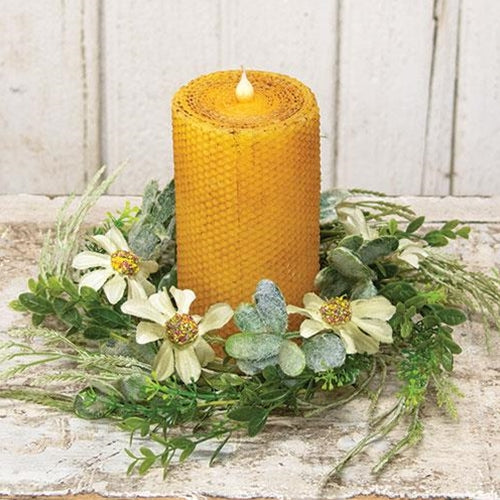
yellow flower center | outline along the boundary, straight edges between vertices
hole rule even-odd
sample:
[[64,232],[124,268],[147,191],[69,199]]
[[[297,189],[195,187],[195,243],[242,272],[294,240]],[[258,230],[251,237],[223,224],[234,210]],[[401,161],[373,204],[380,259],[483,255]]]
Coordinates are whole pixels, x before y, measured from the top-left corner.
[[198,326],[194,320],[190,315],[177,313],[166,323],[166,335],[169,341],[175,344],[182,346],[194,341],[198,335]]
[[119,250],[114,252],[111,256],[111,265],[113,269],[122,275],[129,276],[133,276],[137,274],[139,270],[139,257],[133,253],[129,251],[123,250]]
[[349,300],[344,297],[336,297],[326,302],[319,310],[323,320],[330,325],[334,326],[346,323],[351,320],[352,312]]

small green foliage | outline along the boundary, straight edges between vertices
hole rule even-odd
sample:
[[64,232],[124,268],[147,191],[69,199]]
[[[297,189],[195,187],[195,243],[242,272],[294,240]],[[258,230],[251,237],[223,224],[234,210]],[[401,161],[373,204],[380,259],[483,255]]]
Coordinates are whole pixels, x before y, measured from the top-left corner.
[[337,335],[330,333],[325,333],[316,335],[309,339],[304,341],[303,348],[306,363],[309,369],[316,373],[321,373],[341,366],[344,364],[346,357],[345,347]]

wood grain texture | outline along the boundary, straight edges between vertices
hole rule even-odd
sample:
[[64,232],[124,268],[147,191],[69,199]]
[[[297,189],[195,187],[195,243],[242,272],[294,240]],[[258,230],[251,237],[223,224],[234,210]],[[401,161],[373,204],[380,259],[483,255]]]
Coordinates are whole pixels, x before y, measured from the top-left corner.
[[458,70],[458,79],[454,157],[452,194],[496,194],[500,192],[500,31],[499,27],[500,11],[500,3],[496,0],[462,0]]
[[460,0],[436,0],[434,4],[434,28],[427,109],[426,136],[425,141],[423,167],[420,193],[427,195],[442,195],[449,194],[451,189],[451,178],[450,174],[453,158],[452,151],[454,136],[454,115],[458,43]]
[[110,0],[103,4],[103,43],[106,48],[102,65],[105,77],[102,90],[105,103],[103,126],[104,161],[112,168],[116,168],[120,162],[129,159],[130,166],[112,187],[111,192],[128,194],[141,193],[146,182],[154,177],[166,182],[173,174],[170,102],[176,90],[182,85],[199,75],[219,69],[218,56],[218,42],[220,28],[218,24],[218,2],[199,0],[184,2],[173,0],[153,0],[148,2],[146,9],[144,2],[136,0]]
[[0,33],[0,192],[19,192],[61,194],[82,189],[88,176],[99,164],[98,129],[97,1],[62,2],[58,0],[13,2],[8,0],[0,0]]
[[392,193],[419,194],[421,181],[426,124],[426,115],[432,52],[433,28],[433,0],[360,0],[355,2],[342,1],[340,69],[340,108],[337,112],[339,121],[338,154],[336,176],[339,186],[358,186]]

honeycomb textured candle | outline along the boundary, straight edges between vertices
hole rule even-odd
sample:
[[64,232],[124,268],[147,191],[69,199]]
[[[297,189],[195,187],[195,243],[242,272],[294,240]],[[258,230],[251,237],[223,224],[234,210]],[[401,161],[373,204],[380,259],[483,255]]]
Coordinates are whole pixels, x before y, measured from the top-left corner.
[[192,81],[177,92],[172,104],[177,226],[178,283],[180,287],[193,289],[198,296],[193,309],[200,314],[211,304],[226,301],[233,306],[250,301],[258,280],[265,278],[275,281],[282,290],[288,303],[301,304],[303,293],[312,290],[315,276],[318,270],[320,169],[319,142],[319,113],[314,96],[308,88],[298,81],[283,75],[249,70],[248,77],[256,92],[251,102],[238,102],[234,93],[241,73],[237,71],[225,71],[206,75]]

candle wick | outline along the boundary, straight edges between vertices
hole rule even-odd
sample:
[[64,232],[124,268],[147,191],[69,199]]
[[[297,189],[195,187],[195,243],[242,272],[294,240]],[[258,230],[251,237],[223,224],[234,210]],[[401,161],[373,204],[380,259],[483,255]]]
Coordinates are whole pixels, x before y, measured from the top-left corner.
[[254,94],[254,89],[247,77],[246,72],[242,65],[242,72],[240,80],[236,87],[235,92],[236,97],[239,102],[248,102],[253,100]]

